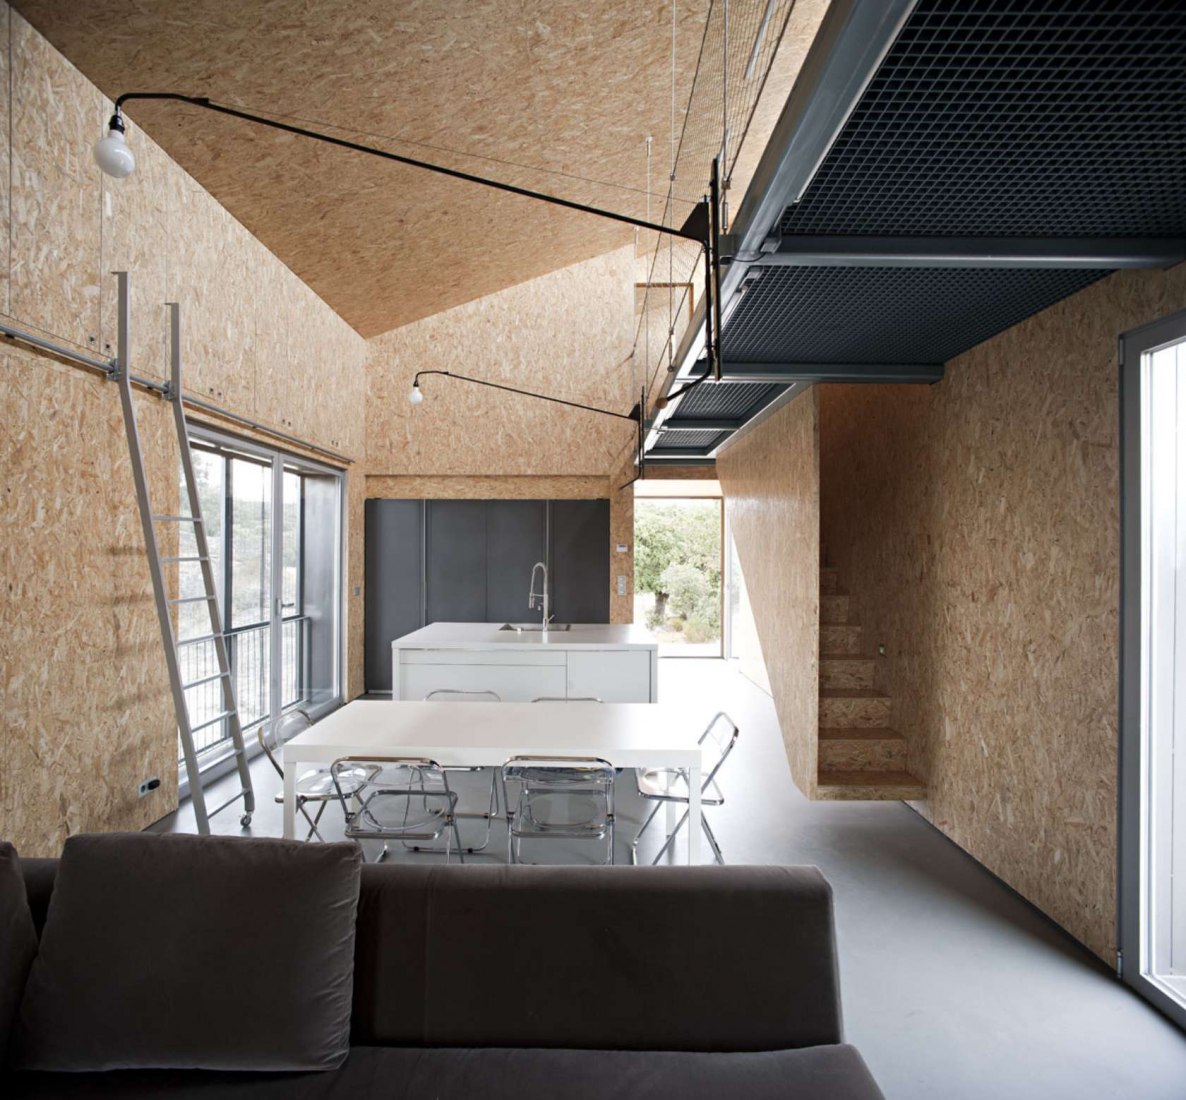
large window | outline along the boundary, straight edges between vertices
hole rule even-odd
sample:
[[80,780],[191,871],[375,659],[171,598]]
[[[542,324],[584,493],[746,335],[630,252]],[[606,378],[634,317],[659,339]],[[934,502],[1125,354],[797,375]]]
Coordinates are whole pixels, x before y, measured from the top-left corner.
[[1186,314],[1125,336],[1123,386],[1124,534],[1121,823],[1121,921],[1122,973],[1128,982],[1180,1021],[1186,1024]]
[[662,656],[720,657],[722,653],[722,502],[720,498],[650,498],[635,494],[635,622],[651,629],[657,636]]
[[[316,710],[340,701],[341,476],[334,471],[272,451],[203,434],[194,439],[194,464],[223,620],[241,722],[246,734],[270,717],[298,704]],[[197,685],[188,690],[190,713],[195,727],[223,712],[214,642],[197,640],[178,646],[183,680]],[[230,751],[229,732],[225,720],[195,731],[195,748],[206,763]],[[210,633],[209,617],[202,603],[180,603],[179,639],[199,639]],[[201,595],[203,583],[197,563],[179,564],[179,595]],[[179,555],[194,555],[193,534],[185,532]]]

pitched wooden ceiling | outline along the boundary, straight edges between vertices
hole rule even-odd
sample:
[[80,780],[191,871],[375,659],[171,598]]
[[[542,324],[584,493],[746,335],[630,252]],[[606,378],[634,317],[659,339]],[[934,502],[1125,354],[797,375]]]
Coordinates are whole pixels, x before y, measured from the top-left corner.
[[[664,188],[672,93],[672,6],[663,0],[484,0],[477,2],[362,0],[192,0],[180,6],[173,0],[15,0],[15,7],[109,97],[137,89],[201,95],[441,164],[637,216],[645,215],[645,135],[655,135],[654,188]],[[185,105],[136,103],[128,110],[130,144],[140,126],[286,264],[364,336],[376,334],[627,244],[634,232],[628,227],[271,131]],[[687,103],[709,0],[682,0],[677,4],[675,94],[678,108]],[[681,219],[697,196],[675,209]]]

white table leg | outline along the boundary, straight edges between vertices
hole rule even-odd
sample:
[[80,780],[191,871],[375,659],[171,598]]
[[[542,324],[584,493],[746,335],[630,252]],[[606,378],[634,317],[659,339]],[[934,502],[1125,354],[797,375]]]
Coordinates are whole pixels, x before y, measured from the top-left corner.
[[701,786],[703,781],[700,767],[695,767],[689,770],[688,837],[688,864],[693,865],[699,862],[702,827],[701,820]]
[[295,805],[297,773],[299,764],[295,761],[286,761],[284,767],[283,835],[287,839],[295,839]]

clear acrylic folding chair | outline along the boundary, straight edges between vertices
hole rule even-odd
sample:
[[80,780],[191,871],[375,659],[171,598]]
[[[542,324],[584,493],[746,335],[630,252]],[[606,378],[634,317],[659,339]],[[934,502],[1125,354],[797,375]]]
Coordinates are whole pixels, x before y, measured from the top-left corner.
[[[637,847],[642,836],[662,806],[668,803],[689,805],[689,788],[688,772],[681,769],[640,770],[636,775],[639,797],[656,803],[631,843],[631,864],[637,864]],[[718,712],[697,741],[703,749],[710,747],[715,750],[713,762],[704,776],[701,788],[701,807],[709,807],[723,805],[724,796],[716,782],[717,775],[736,743],[740,729],[725,712]],[[688,820],[689,810],[685,811],[651,864],[657,864],[673,844],[677,835]],[[717,864],[725,864],[720,848],[706,817],[702,811],[701,822],[703,831],[713,851]]]
[[[444,838],[443,853],[448,864],[453,846],[457,849],[459,861],[464,863],[455,813],[457,794],[450,790],[445,772],[435,761],[424,757],[341,757],[331,764],[330,772],[346,819],[345,836],[351,839],[385,841],[378,862],[388,855],[387,840],[434,841]],[[355,792],[349,789],[350,778],[360,772],[366,777],[364,786]]]
[[516,756],[508,760],[501,769],[508,824],[508,858],[511,863],[522,863],[522,840],[597,840],[606,842],[604,865],[614,862],[614,767],[600,758]]
[[[492,823],[498,812],[497,795],[497,769],[490,769],[490,785],[488,809],[484,811],[458,811],[455,816],[459,819],[482,819],[487,823],[482,844],[466,847],[465,851],[470,854],[484,851],[490,843]],[[425,695],[425,701],[452,702],[502,702],[500,695],[492,690],[437,689]],[[484,773],[487,769],[475,766],[449,765],[443,767],[443,771],[457,773]],[[439,849],[412,846],[413,850],[439,853]]]
[[[296,787],[296,810],[304,816],[309,825],[306,842],[316,836],[318,840],[324,840],[318,828],[326,806],[339,798],[328,768],[311,768],[298,776]],[[280,758],[284,744],[293,737],[311,727],[313,721],[304,709],[297,707],[284,713],[274,725],[267,721],[260,724],[257,733],[259,742],[267,757],[279,776],[283,779],[284,771]],[[352,777],[344,774],[341,779],[344,789],[351,793],[361,788],[366,778],[360,773]],[[311,802],[317,805],[316,816],[310,816],[308,806]],[[282,790],[275,795],[275,803],[283,803],[284,795]]]

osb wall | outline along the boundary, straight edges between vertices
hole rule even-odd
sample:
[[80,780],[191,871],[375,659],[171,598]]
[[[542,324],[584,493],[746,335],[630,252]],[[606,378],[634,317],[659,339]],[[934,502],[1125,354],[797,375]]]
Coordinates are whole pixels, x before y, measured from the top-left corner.
[[[364,342],[141,132],[134,135],[138,172],[120,183],[102,177],[89,152],[111,112],[111,104],[17,15],[0,3],[0,310],[9,323],[104,358],[114,354],[116,321],[114,269],[131,272],[133,371],[161,378],[167,370],[165,300],[181,302],[187,389],[207,400],[324,447],[361,458]],[[55,854],[70,831],[140,828],[176,807],[176,735],[115,385],[12,345],[2,348],[0,461],[5,503],[0,516],[6,591],[1,618],[0,834],[29,854]],[[176,509],[176,457],[167,405],[143,395],[138,401],[157,508]],[[135,787],[150,774],[162,778],[161,789],[140,800]]]
[[815,386],[786,405],[752,431],[741,434],[718,455],[717,468],[734,539],[749,594],[792,776],[797,786],[810,798],[817,785],[819,582],[819,444],[817,399]]
[[821,387],[821,532],[829,556],[854,596],[871,645],[884,640],[889,651],[878,672],[893,698],[893,725],[909,739],[911,770],[928,781],[929,799],[918,807],[934,824],[1107,961],[1115,960],[1118,589],[1119,550],[1117,340],[1120,333],[1186,306],[1186,267],[1164,273],[1136,272],[1116,274],[950,362],[945,381],[932,387]]
[[607,476],[635,429],[629,422],[435,375],[422,379],[423,403],[413,406],[408,399],[416,371],[443,370],[626,414],[636,401],[630,357],[634,333],[634,304],[629,247],[530,281],[395,330],[369,341],[366,446],[368,474],[476,476]]

